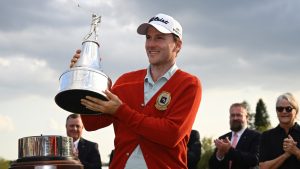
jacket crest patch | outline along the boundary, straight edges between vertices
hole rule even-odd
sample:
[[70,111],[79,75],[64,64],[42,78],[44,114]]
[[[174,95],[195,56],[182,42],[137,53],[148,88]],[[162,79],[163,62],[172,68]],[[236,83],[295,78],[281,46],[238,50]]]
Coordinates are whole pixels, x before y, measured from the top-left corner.
[[171,94],[169,92],[163,91],[157,98],[155,106],[157,109],[161,111],[166,110],[171,100]]

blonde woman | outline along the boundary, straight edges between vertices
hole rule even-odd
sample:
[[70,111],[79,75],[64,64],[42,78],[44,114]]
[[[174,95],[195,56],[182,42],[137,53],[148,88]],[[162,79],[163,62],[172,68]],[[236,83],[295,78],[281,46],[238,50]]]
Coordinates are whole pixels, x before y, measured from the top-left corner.
[[261,137],[260,150],[260,164],[259,162],[260,169],[300,169],[300,127],[298,123],[297,125],[296,119],[299,109],[298,104],[294,96],[290,93],[284,93],[277,98],[276,107],[277,116],[279,121],[279,125],[274,128],[264,132]]

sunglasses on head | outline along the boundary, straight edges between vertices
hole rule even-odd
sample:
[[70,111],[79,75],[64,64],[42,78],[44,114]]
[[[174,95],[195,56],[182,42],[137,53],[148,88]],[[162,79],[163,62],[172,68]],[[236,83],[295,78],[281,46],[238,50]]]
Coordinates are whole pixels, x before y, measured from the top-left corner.
[[276,107],[277,112],[283,112],[284,108],[287,113],[293,112],[292,111],[294,108],[290,106],[284,107],[278,106],[280,107]]

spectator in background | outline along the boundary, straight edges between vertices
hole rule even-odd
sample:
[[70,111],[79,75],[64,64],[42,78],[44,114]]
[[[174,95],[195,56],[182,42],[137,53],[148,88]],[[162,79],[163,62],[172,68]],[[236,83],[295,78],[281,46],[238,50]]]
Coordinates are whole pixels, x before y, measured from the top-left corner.
[[66,122],[66,126],[67,136],[71,137],[73,138],[74,150],[74,155],[78,157],[80,161],[83,165],[85,169],[101,169],[102,165],[100,155],[98,148],[98,144],[87,140],[83,138],[82,139],[83,125],[80,114],[71,114],[67,117]]
[[201,158],[201,148],[200,135],[198,131],[196,130],[192,130],[191,132],[189,141],[187,147],[188,151],[187,155],[188,161],[188,169],[197,169],[197,165]]
[[211,157],[209,163],[210,169],[250,169],[258,166],[258,157],[260,134],[256,131],[247,128],[248,116],[247,108],[245,104],[241,103],[235,103],[231,105],[229,110],[230,114],[230,126],[231,132],[224,135],[215,140],[214,141],[216,148],[215,152]]
[[260,164],[259,162],[260,169],[300,169],[300,127],[296,120],[297,114],[298,116],[299,107],[295,97],[290,93],[286,93],[281,95],[277,98],[276,107],[277,116],[279,121],[279,125],[274,128],[264,132],[261,137],[260,150]]

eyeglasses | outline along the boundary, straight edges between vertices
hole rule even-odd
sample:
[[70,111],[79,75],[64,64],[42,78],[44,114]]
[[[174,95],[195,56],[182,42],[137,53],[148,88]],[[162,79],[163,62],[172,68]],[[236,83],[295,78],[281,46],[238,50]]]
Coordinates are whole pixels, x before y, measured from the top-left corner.
[[283,107],[279,106],[281,107],[276,107],[277,112],[283,112],[284,108],[287,113],[293,112],[292,111],[294,108],[290,106],[284,107]]

